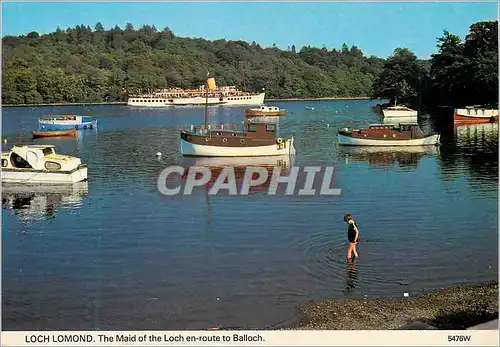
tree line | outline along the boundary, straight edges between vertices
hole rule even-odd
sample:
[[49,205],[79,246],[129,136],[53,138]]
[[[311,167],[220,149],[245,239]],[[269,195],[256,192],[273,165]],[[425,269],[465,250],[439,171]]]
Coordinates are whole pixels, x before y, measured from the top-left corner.
[[167,87],[196,88],[204,83],[208,72],[216,78],[217,85],[234,85],[241,89],[255,92],[265,89],[267,98],[344,97],[371,96],[375,98],[387,98],[405,103],[453,103],[458,100],[480,102],[493,100],[498,86],[497,22],[474,23],[464,43],[458,36],[446,32],[440,40],[439,51],[428,61],[419,59],[407,48],[397,48],[388,60],[372,56],[366,57],[358,47],[343,44],[340,50],[305,46],[297,50],[293,44],[288,50],[281,50],[276,47],[263,48],[256,42],[217,40],[211,41],[200,38],[179,38],[167,27],[160,31],[155,26],[145,25],[137,29],[132,24],[107,30],[98,22],[94,28],[82,25],[42,35],[32,32],[22,36],[6,36],[2,38],[3,55],[2,104],[81,103],[112,101],[126,101],[127,94]]
[[373,85],[372,97],[376,98],[381,97],[390,99],[392,103],[404,103],[415,106],[426,107],[448,106],[457,107],[468,105],[498,105],[498,21],[484,21],[472,24],[463,42],[460,37],[445,30],[442,37],[437,39],[437,46],[438,50],[428,61],[418,61],[416,56],[406,48],[396,48],[394,54],[386,60],[380,73],[376,78]]

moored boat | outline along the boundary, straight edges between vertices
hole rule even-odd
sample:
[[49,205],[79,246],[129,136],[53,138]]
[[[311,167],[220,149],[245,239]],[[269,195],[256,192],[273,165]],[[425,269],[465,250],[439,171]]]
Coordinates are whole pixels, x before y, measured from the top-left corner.
[[374,124],[364,129],[351,129],[345,128],[338,131],[339,145],[366,146],[416,146],[439,145],[440,134],[424,134],[417,123],[409,123],[405,124],[401,123],[398,127],[388,124]]
[[418,111],[409,108],[405,106],[400,105],[398,106],[393,106],[382,108],[382,114],[384,118],[392,118],[411,117],[417,117],[418,115]]
[[258,108],[250,108],[245,110],[245,114],[247,117],[264,116],[280,116],[284,115],[287,111],[276,106],[272,106],[262,105]]
[[74,129],[78,130],[87,129],[92,129],[97,128],[97,121],[90,116],[68,115],[56,115],[58,116],[53,116],[41,118],[38,118],[39,130],[65,130]]
[[10,152],[2,153],[2,164],[1,177],[2,183],[74,183],[87,180],[87,165],[82,163],[80,158],[66,155],[56,154],[54,145],[19,145],[12,148]]
[[202,129],[199,131],[181,131],[180,142],[181,154],[185,156],[226,157],[243,157],[260,156],[291,155],[295,154],[294,142],[294,138],[282,138],[277,136],[277,124],[272,122],[257,122],[248,120],[245,124],[244,130],[240,131],[235,130],[209,129]]
[[282,138],[278,136],[278,129],[277,122],[262,121],[257,122],[250,119],[243,123],[245,126],[243,130],[234,130],[212,129],[208,127],[208,119],[209,79],[206,86],[205,121],[204,126],[198,131],[192,127],[192,130],[181,130],[180,135],[180,151],[183,156],[208,157],[243,157],[262,156],[291,155],[295,155],[294,138]]
[[71,136],[75,136],[76,134],[76,129],[72,129],[70,130],[50,131],[32,131],[33,138],[41,138],[52,137]]
[[498,122],[499,114],[499,110],[491,108],[481,108],[472,106],[461,109],[454,109],[454,123],[491,123]]

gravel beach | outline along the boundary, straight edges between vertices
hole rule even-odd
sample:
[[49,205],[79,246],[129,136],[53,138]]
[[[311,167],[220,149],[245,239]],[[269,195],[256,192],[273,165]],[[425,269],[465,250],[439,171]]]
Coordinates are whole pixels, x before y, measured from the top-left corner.
[[442,288],[413,298],[389,299],[346,299],[314,301],[308,302],[301,306],[302,320],[294,329],[301,330],[380,330],[403,329],[465,329],[491,320],[498,319],[498,281],[474,285],[466,285]]

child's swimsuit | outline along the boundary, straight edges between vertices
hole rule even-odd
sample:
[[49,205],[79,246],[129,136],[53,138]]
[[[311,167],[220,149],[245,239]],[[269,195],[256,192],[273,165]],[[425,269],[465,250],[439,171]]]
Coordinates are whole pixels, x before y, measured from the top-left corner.
[[348,228],[348,238],[349,242],[353,243],[356,242],[356,231],[354,227],[355,225],[355,223],[349,223]]

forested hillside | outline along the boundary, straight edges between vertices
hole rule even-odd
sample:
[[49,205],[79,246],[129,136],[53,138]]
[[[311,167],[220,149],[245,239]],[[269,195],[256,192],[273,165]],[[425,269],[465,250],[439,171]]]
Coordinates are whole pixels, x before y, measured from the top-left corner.
[[303,47],[298,51],[293,45],[287,52],[276,48],[263,48],[255,42],[217,40],[210,41],[199,38],[179,38],[168,28],[159,31],[153,26],[146,26],[136,29],[129,23],[124,29],[117,27],[106,31],[99,22],[93,29],[82,25],[44,35],[33,32],[17,37],[7,36],[3,38],[3,104],[73,102],[94,102],[123,100],[122,87],[131,94],[140,89],[171,87],[195,88],[203,84],[208,72],[215,77],[218,85],[235,85],[241,89],[252,91],[266,90],[266,97],[288,98],[299,97],[369,96],[374,78],[379,72],[384,60],[374,57],[365,57],[359,47],[343,45],[340,50],[323,48]]
[[234,85],[241,89],[257,92],[265,88],[267,98],[346,97],[369,96],[376,98],[387,98],[416,107],[447,105],[457,106],[498,102],[498,21],[486,21],[472,24],[464,40],[446,30],[437,41],[437,52],[428,60],[419,60],[413,52],[403,47],[397,47],[390,58],[365,57],[359,47],[343,45],[339,50],[305,46],[298,50],[294,45],[285,51],[275,47],[263,48],[255,42],[217,40],[212,42],[201,38],[177,38],[168,27],[160,31],[149,25],[136,29],[129,23],[123,30],[118,26],[106,31],[99,22],[92,28],[82,25],[44,35],[32,32],[24,36],[2,38],[3,49],[2,102],[6,104],[20,104],[125,101],[128,94],[168,87],[196,88],[204,83],[208,72],[215,78],[218,85]]

